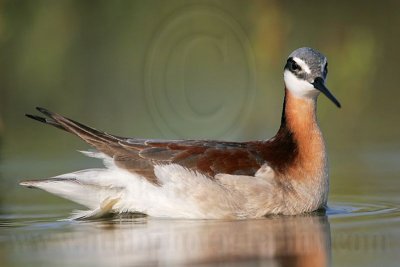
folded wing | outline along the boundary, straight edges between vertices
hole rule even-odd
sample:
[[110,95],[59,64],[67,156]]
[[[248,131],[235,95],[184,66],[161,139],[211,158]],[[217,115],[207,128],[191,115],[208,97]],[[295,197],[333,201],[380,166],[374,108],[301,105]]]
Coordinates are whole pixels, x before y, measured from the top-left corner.
[[253,176],[257,171],[266,161],[265,156],[262,152],[262,148],[269,144],[261,141],[245,142],[229,142],[205,140],[171,140],[167,141],[163,140],[150,140],[120,137],[97,130],[43,108],[36,109],[47,117],[41,117],[33,115],[26,115],[29,117],[36,120],[59,128],[76,135],[95,148],[99,151],[113,158],[116,165],[121,168],[140,175],[153,184],[160,184],[154,173],[154,166],[165,164],[177,164],[189,169],[203,174],[213,180],[215,175],[220,173]]

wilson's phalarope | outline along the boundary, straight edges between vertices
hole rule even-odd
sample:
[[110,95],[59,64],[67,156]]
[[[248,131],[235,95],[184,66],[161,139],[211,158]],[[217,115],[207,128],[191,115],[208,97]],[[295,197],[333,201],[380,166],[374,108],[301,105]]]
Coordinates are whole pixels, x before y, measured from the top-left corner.
[[265,141],[233,142],[189,140],[149,140],[119,137],[99,131],[42,108],[37,108],[45,117],[26,115],[31,118],[56,127],[76,135],[97,149],[97,152],[83,152],[86,156],[103,159],[105,169],[89,169],[53,177],[48,179],[24,181],[21,185],[39,188],[81,204],[91,210],[78,213],[75,218],[98,216],[110,212],[138,212],[157,217],[192,218],[253,218],[271,214],[281,214],[292,215],[316,210],[326,206],[329,186],[326,153],[323,137],[316,119],[316,100],[321,91],[340,108],[339,103],[324,85],[327,74],[327,58],[312,48],[301,48],[294,51],[289,57],[284,69],[285,95],[280,129],[272,139]]

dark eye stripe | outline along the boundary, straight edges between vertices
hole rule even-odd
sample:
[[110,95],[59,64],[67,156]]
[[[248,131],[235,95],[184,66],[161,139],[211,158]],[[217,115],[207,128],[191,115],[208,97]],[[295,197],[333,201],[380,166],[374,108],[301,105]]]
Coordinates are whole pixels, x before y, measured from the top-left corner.
[[295,70],[299,70],[302,68],[295,62],[293,62],[292,65],[292,69]]
[[302,70],[300,66],[292,59],[294,58],[289,58],[287,62],[286,67],[293,72],[294,71],[296,71],[297,72]]

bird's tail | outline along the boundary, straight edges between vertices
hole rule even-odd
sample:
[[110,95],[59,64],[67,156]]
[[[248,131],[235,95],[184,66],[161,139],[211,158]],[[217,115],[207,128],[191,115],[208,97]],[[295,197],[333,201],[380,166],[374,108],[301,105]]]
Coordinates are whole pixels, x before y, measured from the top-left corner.
[[[126,202],[129,194],[124,195],[128,188],[134,188],[136,194],[140,194],[142,187],[151,187],[155,184],[149,182],[141,177],[136,172],[141,173],[139,168],[132,170],[120,167],[124,161],[115,161],[115,155],[118,154],[123,158],[127,156],[134,157],[133,160],[127,162],[144,162],[133,150],[127,151],[121,143],[127,138],[115,136],[92,128],[43,108],[36,109],[43,114],[43,117],[35,115],[26,114],[26,116],[37,121],[47,124],[66,131],[76,135],[95,148],[99,152],[82,152],[88,156],[101,158],[106,168],[98,169],[90,169],[66,174],[42,180],[31,180],[21,182],[21,185],[34,188],[39,188],[59,196],[83,205],[91,209],[91,211],[85,214],[81,214],[77,217],[95,217],[111,211],[122,212],[126,212],[129,207],[133,209],[134,204]],[[129,210],[131,212],[141,212],[136,210]]]
[[116,211],[120,212],[119,202],[123,196],[126,185],[126,181],[116,169],[110,167],[112,159],[100,153],[92,152],[82,152],[89,156],[96,157],[101,157],[108,168],[90,169],[80,171],[61,175],[46,179],[21,181],[20,185],[32,188],[38,188],[61,197],[65,198],[89,208],[89,211],[77,212],[73,217],[74,219],[81,218],[87,218],[100,217],[106,214]]
[[44,117],[38,116],[36,115],[26,114],[27,117],[32,119],[55,127],[60,129],[71,133],[79,137],[83,140],[90,145],[94,147],[98,150],[109,156],[113,155],[113,147],[119,144],[117,143],[121,141],[125,138],[112,135],[102,131],[97,130],[93,128],[78,122],[50,111],[44,108],[38,107],[36,109],[44,115]]

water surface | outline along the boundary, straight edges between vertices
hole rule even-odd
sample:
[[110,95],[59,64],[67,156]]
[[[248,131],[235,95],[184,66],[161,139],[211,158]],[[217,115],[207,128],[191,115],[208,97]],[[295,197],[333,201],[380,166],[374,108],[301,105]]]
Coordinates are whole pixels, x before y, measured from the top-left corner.
[[[3,266],[107,266],[111,265],[124,266],[191,266],[195,265],[208,266],[220,265],[225,266],[240,266],[244,264],[259,266],[350,266],[375,266],[383,262],[385,266],[396,266],[399,259],[400,216],[399,197],[388,192],[377,196],[331,194],[328,211],[294,216],[270,216],[262,219],[246,220],[178,220],[151,218],[132,214],[125,214],[103,219],[84,221],[69,221],[68,217],[72,210],[83,208],[72,203],[59,199],[39,190],[23,188],[11,183],[8,192],[3,192],[3,203],[0,216],[0,249],[3,260]],[[22,173],[41,173],[45,168],[58,169],[60,161],[49,161],[40,168],[32,164],[21,170],[14,161],[2,166],[2,175],[18,175]],[[94,163],[89,160],[82,162],[74,160],[63,162],[68,167]]]

